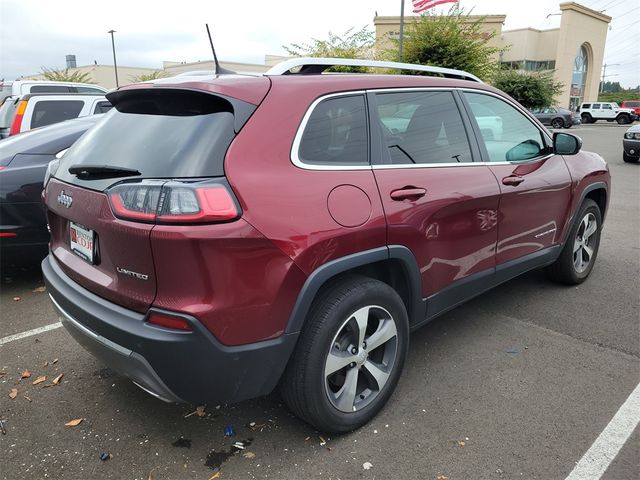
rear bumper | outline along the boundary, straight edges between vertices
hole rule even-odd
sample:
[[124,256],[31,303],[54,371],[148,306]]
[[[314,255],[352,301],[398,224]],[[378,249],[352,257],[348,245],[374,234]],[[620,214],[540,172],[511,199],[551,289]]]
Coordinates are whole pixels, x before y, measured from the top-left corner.
[[67,330],[83,347],[107,365],[130,379],[139,386],[156,397],[168,402],[213,403],[235,402],[268,394],[276,385],[294,348],[298,334],[287,334],[273,340],[240,346],[228,347],[221,344],[193,317],[183,316],[193,327],[193,332],[178,332],[150,325],[145,320],[146,316],[115,304],[95,295],[74,282],[62,270],[50,254],[42,263],[43,276],[54,306]]

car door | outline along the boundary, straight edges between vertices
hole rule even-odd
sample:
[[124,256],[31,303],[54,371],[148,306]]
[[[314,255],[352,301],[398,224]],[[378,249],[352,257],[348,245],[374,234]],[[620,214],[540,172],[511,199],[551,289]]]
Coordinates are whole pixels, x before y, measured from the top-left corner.
[[[444,302],[436,300],[437,293],[449,287],[465,285],[465,281],[493,273],[495,264],[495,248],[497,240],[497,213],[500,190],[494,175],[487,166],[473,161],[480,159],[477,145],[470,141],[472,135],[459,110],[460,100],[453,91],[424,89],[368,92],[372,129],[372,163],[387,220],[387,241],[389,245],[399,245],[409,248],[417,260],[422,280],[422,296],[433,300],[427,302],[429,317],[451,306],[451,297]],[[413,112],[405,123],[397,122],[397,112]],[[470,297],[474,289],[466,288],[463,294]],[[487,124],[488,131],[492,132],[494,128]]]
[[464,97],[471,115],[475,121],[474,111],[480,105],[502,119],[503,130],[500,141],[486,135],[481,128],[476,127],[481,146],[482,155],[499,182],[501,196],[499,208],[498,237],[496,260],[498,265],[515,260],[525,261],[548,252],[561,242],[560,234],[568,217],[570,205],[571,177],[563,158],[552,153],[548,137],[519,107],[498,96],[484,92],[464,91]]
[[617,113],[613,108],[611,104],[606,103],[601,105],[601,111],[600,115],[602,118],[611,119],[615,118],[615,117]]

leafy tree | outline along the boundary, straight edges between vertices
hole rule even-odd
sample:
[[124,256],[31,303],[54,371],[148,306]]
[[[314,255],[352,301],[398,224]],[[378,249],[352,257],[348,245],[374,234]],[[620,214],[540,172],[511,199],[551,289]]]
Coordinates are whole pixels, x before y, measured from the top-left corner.
[[[336,35],[329,31],[328,38],[324,40],[318,39],[312,39],[310,43],[296,44],[292,44],[282,47],[292,56],[321,57],[340,58],[363,59],[368,59],[373,58],[375,38],[375,34],[365,26],[360,30],[353,33],[353,27],[341,35]],[[362,67],[334,67],[329,71],[350,72],[358,73],[365,72],[369,69]]]
[[605,102],[615,102],[619,104],[623,101],[636,101],[640,99],[640,91],[636,90],[631,89],[625,90],[615,93],[602,93],[598,95],[598,101]]
[[[403,44],[403,61],[407,63],[419,64],[464,70],[477,76],[484,80],[490,80],[499,69],[499,60],[498,55],[508,49],[490,46],[488,42],[497,34],[482,31],[484,16],[473,20],[458,7],[454,6],[447,15],[434,15],[427,13],[420,16],[416,21],[405,26],[405,36]],[[384,57],[395,62],[398,58],[399,40],[390,38],[393,47],[383,52]]]
[[41,67],[41,71],[40,73],[46,80],[55,81],[73,82],[84,83],[94,83],[91,78],[90,74],[88,72],[84,72],[76,71],[70,72],[68,68],[64,69],[50,69],[45,67]]
[[131,81],[135,83],[144,82],[167,77],[166,71],[157,70],[152,72],[135,76],[130,77]]
[[546,107],[552,105],[556,96],[562,92],[563,84],[559,82],[555,82],[551,72],[524,72],[515,70],[505,69],[499,72],[494,78],[493,85],[511,96],[526,108]]

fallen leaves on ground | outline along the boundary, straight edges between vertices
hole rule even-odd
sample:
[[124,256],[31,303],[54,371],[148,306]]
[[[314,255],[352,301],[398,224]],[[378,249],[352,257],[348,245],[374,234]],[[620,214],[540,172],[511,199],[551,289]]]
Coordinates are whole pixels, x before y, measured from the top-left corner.
[[197,416],[201,417],[205,416],[205,406],[201,405],[196,407],[196,411],[195,411]]
[[436,480],[448,480],[448,477],[442,474],[439,474],[436,476]]
[[220,478],[220,471],[218,471],[214,473],[209,479],[210,480],[214,480]]
[[364,470],[368,470],[372,468],[374,466],[369,462],[364,462],[362,466]]
[[31,372],[27,370],[24,370],[21,375],[21,379],[31,378]]
[[59,384],[61,380],[64,375],[64,373],[62,373],[53,379],[52,383],[53,385],[57,385]]
[[65,423],[65,426],[70,427],[74,427],[80,424],[83,420],[83,418],[77,418],[79,419],[75,419],[68,421],[69,422]]
[[45,382],[47,378],[46,376],[39,376],[39,377],[35,379],[32,383],[32,385],[36,385],[40,383]]
[[463,447],[465,446],[465,441],[458,441],[457,444],[458,442],[458,446]]
[[34,293],[41,293],[46,291],[46,287],[45,286],[42,286],[38,287],[31,291]]
[[256,454],[252,452],[245,452],[243,455],[243,457],[250,459],[251,459],[255,458]]
[[9,396],[11,399],[15,399],[16,398],[18,394],[18,390],[16,388],[12,388],[9,394]]
[[15,297],[13,297],[13,301],[17,301],[16,302],[21,300],[21,297],[17,296]]

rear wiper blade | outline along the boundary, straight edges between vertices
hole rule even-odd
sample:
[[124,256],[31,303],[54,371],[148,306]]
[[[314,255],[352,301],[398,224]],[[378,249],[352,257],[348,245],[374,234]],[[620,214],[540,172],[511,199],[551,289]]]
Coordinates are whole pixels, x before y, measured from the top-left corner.
[[124,167],[104,165],[86,165],[76,164],[69,167],[68,172],[73,175],[75,175],[80,178],[107,178],[142,175],[138,170]]

